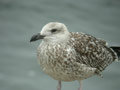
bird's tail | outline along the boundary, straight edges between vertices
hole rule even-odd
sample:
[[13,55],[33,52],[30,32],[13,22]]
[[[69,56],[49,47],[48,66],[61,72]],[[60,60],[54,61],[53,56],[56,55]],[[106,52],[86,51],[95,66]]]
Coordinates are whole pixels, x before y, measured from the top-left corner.
[[109,48],[111,48],[117,53],[118,59],[119,61],[120,59],[120,46],[112,46]]

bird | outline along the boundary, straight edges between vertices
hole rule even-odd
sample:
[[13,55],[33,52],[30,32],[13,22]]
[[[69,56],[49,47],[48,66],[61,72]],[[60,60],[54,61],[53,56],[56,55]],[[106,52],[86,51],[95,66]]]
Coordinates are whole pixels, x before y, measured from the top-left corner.
[[95,75],[101,76],[102,78],[101,72],[109,65],[113,62],[116,61],[118,61],[120,57],[120,47],[113,46],[113,47],[108,46],[107,42],[105,40],[98,38],[95,37],[91,35],[80,32],[69,32],[66,25],[62,23],[58,22],[51,22],[47,24],[46,24],[39,33],[36,34],[31,37],[30,42],[33,42],[42,39],[41,43],[40,44],[37,49],[37,56],[40,63],[40,66],[44,72],[50,76],[54,79],[58,81],[58,83],[57,90],[61,90],[62,85],[61,81],[68,82],[77,80],[80,84],[80,86],[78,90],[82,90],[81,85],[82,80],[86,79]]

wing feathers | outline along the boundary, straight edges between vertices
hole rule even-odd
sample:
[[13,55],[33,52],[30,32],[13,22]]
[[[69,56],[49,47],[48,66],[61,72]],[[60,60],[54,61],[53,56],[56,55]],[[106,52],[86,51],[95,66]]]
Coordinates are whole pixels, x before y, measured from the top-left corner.
[[116,59],[116,55],[115,54],[111,49],[106,46],[106,42],[104,40],[98,39],[90,35],[82,33],[73,33],[72,31],[71,36],[71,38],[75,38],[70,40],[72,41],[73,44],[74,42],[73,46],[75,49],[78,55],[75,56],[79,59],[76,61],[80,61],[80,63],[83,62],[81,63],[88,65],[86,66],[90,66],[94,68],[97,68],[100,73],[103,70]]

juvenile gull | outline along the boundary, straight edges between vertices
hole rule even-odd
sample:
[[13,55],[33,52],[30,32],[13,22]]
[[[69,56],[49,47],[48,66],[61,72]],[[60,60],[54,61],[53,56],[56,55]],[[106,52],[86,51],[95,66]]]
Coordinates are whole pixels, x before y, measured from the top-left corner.
[[[58,85],[57,90],[61,90],[61,81],[72,81],[77,80],[80,82],[80,86],[79,90],[81,90],[81,81],[94,75],[98,75],[101,76],[101,74],[100,73],[110,64],[114,61],[118,61],[118,55],[120,55],[120,48],[118,47],[114,47],[113,49],[107,46],[105,41],[94,37],[90,35],[84,33],[78,32],[69,32],[67,28],[63,23],[56,22],[52,22],[47,24],[43,27],[41,32],[35,35],[31,38],[30,42],[35,41],[41,39],[43,39],[37,50],[38,51],[37,54],[40,65],[44,72],[56,80],[58,80]],[[114,48],[115,52],[117,49],[117,55],[113,50]]]

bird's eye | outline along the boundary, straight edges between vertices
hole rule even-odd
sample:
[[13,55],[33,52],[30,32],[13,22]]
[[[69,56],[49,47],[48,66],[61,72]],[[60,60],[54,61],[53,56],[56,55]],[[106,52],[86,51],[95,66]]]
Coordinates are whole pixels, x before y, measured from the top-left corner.
[[52,33],[57,31],[57,29],[52,29],[51,31]]

